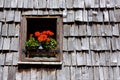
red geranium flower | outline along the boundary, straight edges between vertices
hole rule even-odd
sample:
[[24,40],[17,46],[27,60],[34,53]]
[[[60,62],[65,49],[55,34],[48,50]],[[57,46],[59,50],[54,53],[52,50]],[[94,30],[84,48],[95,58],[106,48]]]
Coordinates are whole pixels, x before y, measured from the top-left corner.
[[49,30],[48,29],[47,33],[49,36],[53,36],[55,34]]
[[38,31],[36,31],[35,34],[36,37],[38,37],[42,34]]
[[46,35],[47,33],[47,31],[43,31],[42,34]]
[[43,38],[39,37],[38,36],[38,40],[39,42],[43,41]]
[[46,41],[47,39],[47,35],[43,35],[42,33],[42,35],[38,37],[38,41],[42,42],[40,41]]
[[41,36],[45,42],[47,39],[47,35],[41,35]]
[[52,32],[50,32],[49,35],[52,36],[55,34]]

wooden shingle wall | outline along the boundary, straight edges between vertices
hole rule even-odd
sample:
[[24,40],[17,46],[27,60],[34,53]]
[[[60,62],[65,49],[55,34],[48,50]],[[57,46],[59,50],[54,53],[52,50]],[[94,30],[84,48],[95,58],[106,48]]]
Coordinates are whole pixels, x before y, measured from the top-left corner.
[[[120,1],[118,0],[0,0],[0,80],[120,80]],[[63,62],[62,69],[53,69],[35,68],[25,69],[19,70],[18,67],[17,63],[19,59],[19,37],[22,17],[26,15],[34,16],[45,15],[58,15],[63,16],[63,30],[64,34],[63,39]]]

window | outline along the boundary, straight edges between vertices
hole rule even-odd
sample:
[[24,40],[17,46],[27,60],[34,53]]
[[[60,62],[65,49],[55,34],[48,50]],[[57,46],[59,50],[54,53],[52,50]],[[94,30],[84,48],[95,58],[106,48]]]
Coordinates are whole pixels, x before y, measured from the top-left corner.
[[[22,20],[21,27],[20,45],[20,60],[23,62],[59,62],[61,61],[62,51],[62,21],[61,16],[24,16]],[[28,40],[29,42],[30,36],[36,40],[37,42],[37,46],[33,48],[35,49],[29,48],[29,49],[26,47],[27,45]],[[41,40],[41,36],[44,32],[51,32],[52,34],[53,35],[49,35],[46,37],[48,38],[43,41]],[[54,44],[54,40],[56,44],[54,48],[52,50],[51,46],[54,47],[48,43],[51,41],[52,41],[52,39]],[[36,34],[38,31],[40,34],[38,37]],[[49,33],[45,33],[47,34]],[[48,46],[49,44],[49,48]]]

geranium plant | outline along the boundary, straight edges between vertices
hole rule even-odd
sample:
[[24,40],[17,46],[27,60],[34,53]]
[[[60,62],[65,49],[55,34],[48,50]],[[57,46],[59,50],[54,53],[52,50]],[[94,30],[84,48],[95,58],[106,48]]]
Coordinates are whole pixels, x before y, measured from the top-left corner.
[[26,47],[31,48],[36,48],[37,47],[38,49],[38,46],[42,46],[44,50],[45,49],[55,49],[57,45],[57,43],[55,39],[53,37],[54,33],[53,32],[49,30],[47,30],[40,32],[41,31],[37,31],[33,34],[30,34],[30,36],[28,40],[27,40],[25,44],[26,44]]

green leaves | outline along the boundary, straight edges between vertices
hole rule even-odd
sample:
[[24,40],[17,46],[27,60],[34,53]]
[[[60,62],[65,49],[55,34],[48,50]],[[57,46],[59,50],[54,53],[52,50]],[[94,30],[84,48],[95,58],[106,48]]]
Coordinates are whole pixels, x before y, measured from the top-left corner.
[[56,48],[57,44],[56,40],[52,38],[50,38],[50,42],[45,42],[43,46],[48,49],[52,49]]
[[37,40],[36,41],[34,37],[30,37],[28,41],[27,40],[25,44],[26,46],[26,47],[30,49],[31,48],[37,48],[35,47],[39,46],[39,42]]

